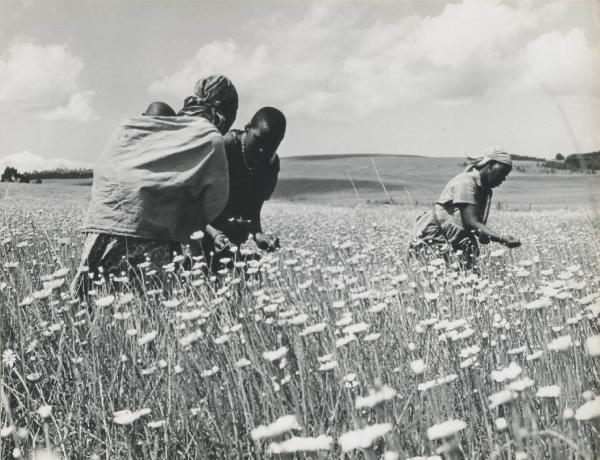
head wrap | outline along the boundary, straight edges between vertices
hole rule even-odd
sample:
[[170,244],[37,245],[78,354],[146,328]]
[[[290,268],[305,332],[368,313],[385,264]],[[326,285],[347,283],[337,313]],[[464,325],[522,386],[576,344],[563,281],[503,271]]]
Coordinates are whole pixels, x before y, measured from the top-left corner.
[[492,161],[500,163],[507,164],[512,166],[512,160],[510,156],[503,148],[496,146],[489,148],[485,150],[482,156],[475,158],[467,157],[470,163],[468,165],[465,171],[468,172],[474,169],[478,170],[482,168],[487,164]]
[[214,124],[221,132],[226,131],[234,120],[227,120],[225,107],[233,108],[234,115],[237,110],[238,102],[238,94],[233,84],[226,76],[213,74],[205,78],[198,80],[194,89],[194,95],[187,97],[184,101],[183,108],[179,111],[178,115],[195,116],[201,116],[206,118]]

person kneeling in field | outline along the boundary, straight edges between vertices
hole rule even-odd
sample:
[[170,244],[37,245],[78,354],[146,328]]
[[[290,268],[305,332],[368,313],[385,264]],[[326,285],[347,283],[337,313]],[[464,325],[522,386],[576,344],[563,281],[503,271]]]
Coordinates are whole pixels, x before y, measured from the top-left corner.
[[262,231],[261,212],[264,202],[270,198],[277,184],[280,162],[276,151],[284,137],[286,128],[286,119],[282,112],[272,107],[264,107],[258,110],[243,130],[232,130],[224,136],[224,140],[229,172],[229,197],[225,209],[211,225],[218,230],[214,237],[204,238],[202,246],[205,257],[215,250],[215,244],[221,247],[233,245],[241,246],[251,234],[259,249],[273,251],[279,247],[279,238]]
[[[83,230],[87,234],[79,270],[71,286],[71,295],[82,295],[89,285],[86,275],[87,271],[99,275],[130,273],[128,269],[142,264],[159,266],[170,263],[175,250],[179,251],[181,243],[191,242],[190,236],[200,230],[210,232],[214,230],[208,224],[221,214],[227,203],[228,192],[227,159],[222,135],[228,131],[236,117],[238,102],[237,92],[230,80],[221,75],[212,75],[197,82],[193,95],[185,99],[183,109],[175,116],[139,116],[126,119],[117,128],[98,160],[93,179],[92,196]],[[169,109],[151,105],[146,112],[151,114]]]
[[521,245],[520,241],[509,235],[503,236],[489,228],[486,224],[489,212],[493,188],[497,187],[506,179],[512,168],[512,161],[509,154],[499,147],[494,147],[481,157],[472,161],[465,170],[449,181],[431,210],[417,217],[416,235],[409,248],[409,255],[427,254],[440,255],[447,259],[450,251],[461,252],[465,267],[470,269],[479,253],[478,243],[487,244],[491,241],[497,242],[511,248],[515,248]]

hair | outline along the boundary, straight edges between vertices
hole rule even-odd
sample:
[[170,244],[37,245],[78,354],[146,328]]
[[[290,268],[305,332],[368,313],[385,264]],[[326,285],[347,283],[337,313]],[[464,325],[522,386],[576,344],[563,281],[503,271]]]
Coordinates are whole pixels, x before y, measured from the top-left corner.
[[175,111],[167,104],[163,102],[157,101],[151,103],[143,114],[147,116],[176,116]]
[[286,128],[286,119],[283,113],[278,109],[271,107],[263,107],[256,112],[252,118],[249,124],[250,127],[258,127],[261,123],[265,123],[275,134],[279,134],[283,138]]

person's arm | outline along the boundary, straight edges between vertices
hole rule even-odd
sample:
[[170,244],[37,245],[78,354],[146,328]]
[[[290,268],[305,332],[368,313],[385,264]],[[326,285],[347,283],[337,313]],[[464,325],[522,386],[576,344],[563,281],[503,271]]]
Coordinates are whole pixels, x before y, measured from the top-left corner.
[[251,226],[251,231],[255,236],[255,240],[260,248],[269,251],[273,251],[280,247],[279,238],[274,235],[263,233],[261,218],[261,211],[265,201],[269,199],[274,192],[278,179],[278,174],[280,170],[279,156],[275,155],[271,164],[269,174],[266,176],[259,194],[249,208],[249,216],[252,221]]
[[268,251],[273,251],[279,247],[279,239],[274,235],[263,233],[261,218],[261,210],[265,200],[258,198],[248,205],[246,216],[249,220],[248,228],[249,232],[253,234],[256,242],[259,248]]
[[249,203],[246,215],[246,218],[251,221],[248,225],[248,229],[252,234],[256,235],[263,232],[262,228],[261,219],[261,212],[264,200],[260,199],[256,199]]
[[231,246],[231,243],[225,234],[220,230],[214,226],[208,223],[205,228],[206,233],[210,236],[214,243],[215,248],[217,251],[221,251],[230,246]]
[[492,241],[497,242],[511,248],[519,247],[522,243],[514,237],[509,235],[503,236],[493,230],[486,225],[480,222],[477,216],[477,205],[469,204],[460,207],[462,221],[465,229],[468,231],[473,231],[480,237],[488,238]]

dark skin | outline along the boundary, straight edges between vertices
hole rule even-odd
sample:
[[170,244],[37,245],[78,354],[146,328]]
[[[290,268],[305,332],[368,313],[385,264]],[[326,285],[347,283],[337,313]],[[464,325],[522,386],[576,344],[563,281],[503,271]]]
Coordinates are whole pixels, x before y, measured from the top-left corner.
[[[477,213],[477,206],[469,204],[461,207],[461,217],[465,228],[469,231],[474,231],[478,236],[481,243],[486,245],[490,241],[497,242],[511,248],[515,248],[521,246],[521,242],[516,238],[510,235],[501,235],[479,221]],[[480,170],[481,181],[483,186],[487,188],[495,188],[502,184],[512,169],[512,166],[502,163],[494,162],[490,162]]]
[[[259,122],[257,126],[246,125],[245,130],[246,135],[244,141],[246,162],[250,168],[254,168],[266,165],[273,161],[277,149],[283,138],[282,133],[274,132],[266,122]],[[246,210],[246,216],[249,221],[244,221],[248,226],[250,232],[254,234],[255,241],[260,248],[269,251],[276,249],[280,241],[275,236],[264,233],[262,229],[261,220],[260,216],[263,204],[263,200],[257,200],[252,208]],[[208,233],[213,237],[215,244],[215,248],[219,251],[228,247],[231,243],[227,237],[215,227],[207,228]],[[223,138],[227,149],[228,145],[236,142],[232,133],[227,133]]]
[[175,116],[176,112],[167,104],[163,102],[156,101],[151,103],[143,114],[147,116]]

